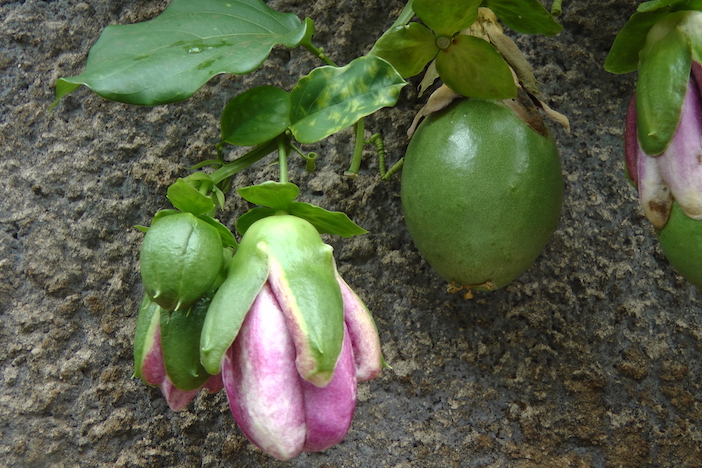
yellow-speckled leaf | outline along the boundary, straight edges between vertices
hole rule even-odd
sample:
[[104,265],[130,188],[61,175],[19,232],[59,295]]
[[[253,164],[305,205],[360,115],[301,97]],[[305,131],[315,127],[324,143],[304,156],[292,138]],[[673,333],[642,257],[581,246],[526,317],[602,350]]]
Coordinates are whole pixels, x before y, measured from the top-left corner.
[[353,124],[361,118],[374,112],[383,107],[394,105],[398,99],[400,90],[406,83],[394,68],[386,61],[376,56],[365,56],[355,60],[346,66],[341,68],[328,66],[317,68],[301,79],[291,92],[292,102],[291,118],[292,124],[290,128],[295,138],[302,143],[313,143]]

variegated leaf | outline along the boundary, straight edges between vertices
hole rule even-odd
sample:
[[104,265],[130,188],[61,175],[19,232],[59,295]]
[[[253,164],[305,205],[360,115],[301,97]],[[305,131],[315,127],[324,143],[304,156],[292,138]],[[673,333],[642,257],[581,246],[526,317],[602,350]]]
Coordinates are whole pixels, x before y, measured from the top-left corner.
[[291,130],[295,138],[302,143],[313,143],[353,124],[361,118],[374,112],[383,107],[395,105],[401,88],[406,84],[400,75],[386,60],[373,56],[363,56],[340,68],[328,66],[315,69],[308,76],[301,78],[292,91]]

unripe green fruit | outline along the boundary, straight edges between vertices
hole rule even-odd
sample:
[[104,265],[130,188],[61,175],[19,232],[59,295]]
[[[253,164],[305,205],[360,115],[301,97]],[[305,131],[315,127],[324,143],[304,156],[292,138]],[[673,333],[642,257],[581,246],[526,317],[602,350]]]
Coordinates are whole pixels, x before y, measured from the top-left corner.
[[657,236],[665,255],[676,271],[697,287],[702,289],[702,221],[691,219],[683,212],[678,203],[674,201],[669,219],[663,229],[657,231]]
[[406,224],[415,245],[432,267],[456,290],[467,288],[469,298],[471,289],[490,290],[505,286],[530,267],[541,252],[557,226],[562,203],[563,185],[559,156],[553,140],[538,133],[526,124],[504,105],[495,101],[470,99],[454,103],[446,109],[427,117],[418,128],[408,147],[403,168],[401,195]]
[[160,218],[154,222],[145,235],[140,254],[140,271],[145,290],[155,303],[169,311],[183,309],[189,307],[208,291],[215,281],[221,269],[223,260],[223,247],[221,238],[215,227],[189,213],[178,213]]

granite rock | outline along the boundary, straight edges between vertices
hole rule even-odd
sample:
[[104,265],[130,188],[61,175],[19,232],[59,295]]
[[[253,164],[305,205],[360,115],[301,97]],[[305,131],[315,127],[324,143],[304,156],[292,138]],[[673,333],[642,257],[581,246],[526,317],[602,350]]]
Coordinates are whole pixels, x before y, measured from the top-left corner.
[[[168,5],[165,0],[0,0],[0,185],[0,423],[0,466],[17,467],[329,467],[420,468],[483,467],[702,467],[702,296],[666,262],[624,173],[623,146],[624,115],[637,75],[613,76],[602,69],[614,37],[638,3],[632,0],[566,1],[560,21],[565,30],[554,38],[513,36],[533,64],[545,101],[571,119],[571,132],[551,125],[561,153],[566,187],[563,216],[556,233],[534,266],[506,288],[468,301],[445,292],[445,285],[418,254],[404,227],[399,198],[400,176],[381,182],[374,153],[369,146],[357,179],[344,177],[354,145],[349,129],[308,148],[320,154],[317,173],[306,174],[302,159],[291,160],[291,179],[302,187],[302,200],[344,212],[371,233],[349,240],[330,237],[341,273],[373,310],[390,366],[377,380],[359,385],[359,403],[352,428],[343,443],[320,454],[306,454],[284,464],[256,450],[233,423],[224,394],[199,395],[185,412],[170,412],[159,392],[132,378],[132,336],[142,291],[136,261],[142,236],[133,226],[147,223],[158,209],[167,208],[166,188],[194,164],[212,157],[218,137],[218,116],[227,100],[243,90],[264,83],[289,88],[318,63],[304,50],[275,49],[260,71],[243,77],[217,76],[188,101],[164,107],[134,107],[107,101],[81,87],[49,112],[57,78],[81,73],[88,51],[106,25],[139,22],[155,17]],[[269,5],[316,21],[316,40],[341,65],[366,52],[402,9],[401,0],[274,0]],[[400,158],[407,144],[405,132],[424,100],[416,96],[414,79],[395,108],[382,110],[367,120],[367,132],[383,132],[390,161]],[[238,186],[274,178],[276,169],[261,164],[235,177]],[[249,205],[232,193],[221,218],[229,227]]]

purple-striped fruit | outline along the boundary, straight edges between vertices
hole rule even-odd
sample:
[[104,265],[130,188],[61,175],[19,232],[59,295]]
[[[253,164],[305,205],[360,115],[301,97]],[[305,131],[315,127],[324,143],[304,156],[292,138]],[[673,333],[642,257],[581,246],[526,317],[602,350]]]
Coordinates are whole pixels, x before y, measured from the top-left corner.
[[678,125],[669,144],[663,153],[651,156],[642,151],[637,132],[636,95],[632,98],[627,114],[625,141],[625,152],[628,176],[638,188],[639,199],[646,217],[654,226],[665,255],[678,272],[698,287],[702,286],[702,65],[693,61],[692,70],[683,102]]
[[323,243],[317,230],[307,221],[287,214],[278,214],[257,221],[247,230],[230,265],[227,278],[213,298],[203,326],[201,341],[201,361],[210,374],[221,373],[234,418],[246,436],[262,450],[280,459],[290,459],[301,453],[323,450],[341,441],[349,429],[356,402],[356,382],[376,377],[384,364],[378,334],[371,316],[366,307],[341,278],[336,269],[331,247]]
[[[159,387],[169,406],[174,411],[182,411],[201,388],[211,393],[217,392],[223,388],[221,375],[205,375],[197,381],[196,387],[190,386],[186,389],[178,388],[167,372],[162,345],[161,324],[163,315],[169,314],[145,294],[140,308],[135,335],[134,346],[134,375],[149,385]],[[196,334],[200,329],[195,329]],[[176,367],[180,363],[176,362]]]

